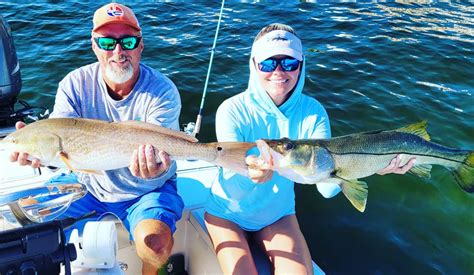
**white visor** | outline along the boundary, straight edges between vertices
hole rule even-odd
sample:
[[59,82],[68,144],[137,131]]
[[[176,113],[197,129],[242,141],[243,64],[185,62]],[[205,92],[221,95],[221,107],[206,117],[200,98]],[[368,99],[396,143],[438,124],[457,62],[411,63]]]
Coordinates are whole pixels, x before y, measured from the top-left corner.
[[283,55],[290,56],[297,59],[297,60],[302,61],[303,57],[301,40],[293,34],[287,31],[281,30],[276,30],[270,32],[266,34],[260,38],[253,44],[252,49],[251,55],[255,60],[258,63],[269,58],[273,56],[279,55]]

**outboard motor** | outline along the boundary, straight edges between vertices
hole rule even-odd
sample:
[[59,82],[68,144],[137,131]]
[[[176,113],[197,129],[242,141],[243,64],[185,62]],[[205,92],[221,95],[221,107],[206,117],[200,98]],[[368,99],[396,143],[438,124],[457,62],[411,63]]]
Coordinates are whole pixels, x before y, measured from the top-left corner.
[[19,62],[17,58],[10,27],[4,18],[0,14],[0,123],[7,124],[14,122],[11,115],[14,113],[14,106],[17,100],[17,97],[21,89],[21,78]]

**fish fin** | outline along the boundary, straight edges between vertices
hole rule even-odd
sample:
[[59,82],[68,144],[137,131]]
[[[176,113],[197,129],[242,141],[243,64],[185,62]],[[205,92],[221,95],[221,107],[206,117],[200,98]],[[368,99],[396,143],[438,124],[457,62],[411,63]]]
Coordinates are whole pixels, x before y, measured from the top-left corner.
[[398,132],[402,132],[416,135],[426,140],[426,141],[430,141],[431,138],[430,137],[426,130],[427,125],[427,121],[425,120],[423,120],[423,121],[405,126],[396,130]]
[[71,165],[69,160],[67,154],[63,152],[59,152],[58,155],[60,158],[65,164],[68,169],[68,170],[73,171],[75,171],[74,167]]
[[248,175],[248,168],[246,164],[245,159],[247,155],[247,151],[257,145],[255,143],[243,142],[213,142],[211,143],[207,143],[207,145],[212,147],[217,148],[218,152],[217,158],[213,161],[209,161],[212,163],[220,166],[224,168],[230,169],[243,175]]
[[362,181],[354,180],[348,180],[342,179],[342,186],[341,184],[342,191],[356,209],[361,212],[364,212],[366,206],[368,193],[368,187],[366,183]]
[[68,158],[66,153],[62,152],[59,152],[58,155],[60,158],[65,164],[68,169],[69,170],[75,172],[79,172],[91,174],[99,175],[103,175],[105,174],[101,171],[93,170],[79,170],[74,168],[71,164]]
[[184,139],[191,142],[198,142],[198,139],[183,132],[166,128],[152,123],[142,122],[143,121],[128,120],[130,121],[113,122],[111,123],[115,123],[124,125],[128,125],[141,128],[144,129],[148,129],[148,130],[160,132],[160,133],[170,135],[179,138]]
[[431,174],[430,174],[432,167],[432,165],[414,165],[408,172],[413,174],[422,178],[429,179],[431,178]]
[[474,152],[468,152],[467,156],[461,165],[455,170],[453,170],[453,174],[456,180],[456,181],[462,189],[470,193],[474,193]]

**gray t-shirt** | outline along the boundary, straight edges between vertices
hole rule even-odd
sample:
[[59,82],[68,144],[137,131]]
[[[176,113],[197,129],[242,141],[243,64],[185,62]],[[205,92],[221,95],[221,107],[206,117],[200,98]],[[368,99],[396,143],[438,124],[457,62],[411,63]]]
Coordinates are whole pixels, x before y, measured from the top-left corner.
[[[179,93],[176,87],[170,79],[146,65],[140,64],[140,75],[132,91],[125,99],[115,100],[110,97],[100,69],[98,62],[77,69],[68,74],[59,84],[54,107],[51,118],[66,117],[77,117],[110,121],[116,121],[137,120],[152,123],[179,131],[179,116],[181,108],[181,103]],[[98,175],[78,173],[78,178],[97,199],[104,202],[117,202],[133,199],[160,187],[168,181],[176,181],[176,164],[174,160],[169,170],[156,178],[150,179],[142,179],[133,176],[127,167],[108,171],[104,171],[104,175]]]

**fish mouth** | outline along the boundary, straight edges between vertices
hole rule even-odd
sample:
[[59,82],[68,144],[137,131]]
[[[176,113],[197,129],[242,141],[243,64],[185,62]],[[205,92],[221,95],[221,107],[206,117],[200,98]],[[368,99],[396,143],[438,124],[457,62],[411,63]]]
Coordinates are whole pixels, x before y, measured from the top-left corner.
[[282,142],[281,140],[277,140],[265,139],[260,139],[263,141],[269,146],[271,147],[276,146],[279,144],[283,143]]
[[278,140],[262,139],[263,143],[264,142],[273,150],[278,153],[283,155],[286,152],[294,148],[293,144],[290,139],[286,138],[283,138]]

